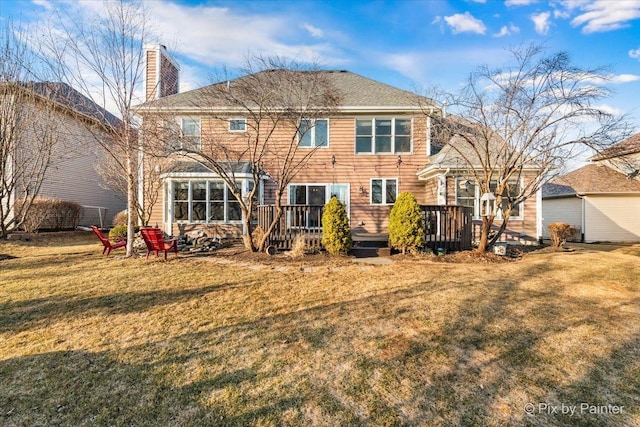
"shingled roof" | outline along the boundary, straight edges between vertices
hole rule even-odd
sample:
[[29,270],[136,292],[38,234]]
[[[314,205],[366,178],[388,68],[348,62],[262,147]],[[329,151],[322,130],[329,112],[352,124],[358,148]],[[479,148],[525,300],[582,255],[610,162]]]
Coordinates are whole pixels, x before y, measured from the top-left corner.
[[589,164],[554,180],[543,186],[542,193],[543,198],[602,193],[640,193],[640,181],[636,179],[630,179],[625,175],[606,166],[598,164]]
[[604,150],[589,159],[595,161],[608,159],[612,158],[619,157],[631,154],[640,153],[640,132]]
[[[436,106],[435,102],[430,99],[359,75],[348,71],[340,70],[328,70],[324,71],[294,71],[298,74],[310,76],[314,73],[322,73],[327,79],[329,84],[337,90],[341,97],[341,109],[345,110],[363,108],[389,110],[418,110],[423,106]],[[222,82],[186,92],[180,93],[144,103],[137,108],[141,111],[157,109],[208,108],[225,106],[221,100],[212,100],[210,94],[215,86],[228,85],[232,90],[234,85],[248,77],[246,76],[226,82]],[[285,72],[282,70],[266,70],[255,74]]]
[[21,87],[31,91],[42,98],[52,101],[61,106],[90,119],[95,120],[107,128],[112,127],[119,127],[122,123],[122,121],[105,109],[67,84],[60,82],[27,82],[19,84]]

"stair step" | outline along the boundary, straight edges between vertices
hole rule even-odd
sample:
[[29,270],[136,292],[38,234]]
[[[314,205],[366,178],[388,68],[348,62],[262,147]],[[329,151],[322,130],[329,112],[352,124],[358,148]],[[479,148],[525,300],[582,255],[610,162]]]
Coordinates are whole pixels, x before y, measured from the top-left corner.
[[372,247],[369,246],[365,247],[354,247],[350,253],[357,258],[380,257],[389,257],[391,254],[391,249],[388,247]]

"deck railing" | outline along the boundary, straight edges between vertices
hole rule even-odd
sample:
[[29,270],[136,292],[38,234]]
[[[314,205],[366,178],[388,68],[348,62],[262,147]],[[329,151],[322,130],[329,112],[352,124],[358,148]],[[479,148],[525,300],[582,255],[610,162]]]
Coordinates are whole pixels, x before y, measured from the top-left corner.
[[439,248],[449,251],[454,250],[467,250],[472,248],[472,219],[473,209],[469,207],[457,206],[421,205],[423,216],[425,223],[425,247],[436,250]]
[[[323,206],[297,205],[284,205],[282,208],[282,215],[268,239],[267,245],[272,246],[277,249],[291,249],[295,238],[300,235],[304,236],[307,246],[313,248],[322,248],[322,220]],[[276,208],[272,205],[261,205],[257,207],[257,223],[263,230],[267,229],[275,217]]]
[[[460,206],[440,206],[422,205],[421,208],[426,227],[425,238],[425,247],[435,250],[439,248],[449,251],[454,250],[466,250],[472,248],[472,208]],[[300,235],[304,236],[308,248],[322,248],[322,220],[323,206],[297,205],[284,205],[282,209],[282,215],[268,239],[267,245],[272,246],[276,249],[291,249],[295,238]],[[260,205],[256,209],[257,225],[266,230],[274,219],[276,210],[274,205]]]

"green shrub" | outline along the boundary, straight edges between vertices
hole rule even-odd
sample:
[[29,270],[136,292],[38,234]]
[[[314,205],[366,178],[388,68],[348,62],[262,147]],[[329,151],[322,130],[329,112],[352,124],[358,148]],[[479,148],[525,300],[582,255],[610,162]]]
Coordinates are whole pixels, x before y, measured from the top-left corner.
[[415,250],[424,246],[424,235],[425,231],[424,224],[420,207],[416,199],[413,194],[406,192],[402,192],[398,196],[390,213],[389,224],[389,241],[391,246],[397,249],[401,249],[403,254],[408,250]]
[[565,244],[567,240],[574,235],[578,230],[572,225],[560,222],[556,222],[552,223],[548,226],[553,247],[557,248],[561,248]]
[[325,206],[322,218],[322,224],[323,232],[322,243],[326,250],[333,255],[342,254],[346,254],[353,246],[349,221],[345,206],[334,196],[330,200]]
[[126,239],[127,235],[127,225],[118,225],[114,227],[109,231],[109,236],[110,240],[115,240]]

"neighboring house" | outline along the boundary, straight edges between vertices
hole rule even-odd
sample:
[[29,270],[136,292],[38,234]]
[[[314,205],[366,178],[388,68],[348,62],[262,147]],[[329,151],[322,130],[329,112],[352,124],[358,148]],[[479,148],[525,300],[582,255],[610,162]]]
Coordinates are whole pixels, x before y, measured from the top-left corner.
[[564,222],[575,226],[580,231],[576,239],[586,242],[608,241],[612,242],[633,241],[640,241],[640,134],[637,134],[607,149],[590,159],[591,163],[556,179],[543,187],[542,215],[543,219],[543,237],[549,238],[548,225],[554,222]]
[[[34,96],[27,97],[30,103],[29,108],[36,112],[36,116],[42,112],[48,115],[40,119],[54,124],[51,128],[55,142],[51,158],[52,162],[45,174],[37,197],[52,198],[78,203],[83,207],[79,225],[95,225],[110,226],[114,215],[126,207],[125,199],[119,191],[108,189],[105,181],[96,170],[96,166],[103,156],[101,148],[97,141],[97,137],[109,142],[110,136],[109,129],[120,125],[120,120],[65,83],[42,82],[21,84],[22,90],[31,91]],[[15,158],[20,159],[20,153],[16,153]],[[20,191],[14,197],[21,197]],[[44,102],[48,107],[43,108]]]
[[[420,204],[475,206],[475,217],[479,220],[479,197],[463,168],[451,168],[439,160],[446,151],[433,137],[431,114],[442,115],[441,109],[431,100],[347,71],[322,71],[340,94],[342,102],[335,115],[316,120],[314,128],[298,140],[300,149],[317,149],[306,166],[288,186],[283,204],[324,205],[333,194],[346,204],[352,229],[355,233],[386,233],[389,214],[398,194],[404,191],[413,193]],[[173,164],[164,167],[162,177],[164,181],[162,203],[154,211],[150,223],[161,224],[166,232],[174,234],[197,228],[207,229],[212,234],[239,232],[239,212],[220,178],[202,165],[177,158]],[[173,61],[158,59],[168,55],[163,46],[150,46],[146,93],[151,95],[149,100],[138,108],[138,113],[146,120],[159,113],[175,122],[184,136],[204,144],[213,132],[239,133],[246,132],[248,118],[243,116],[241,111],[229,111],[228,119],[221,123],[212,117],[210,104],[198,105],[207,87],[181,93],[167,94],[161,88],[172,87],[177,91],[174,81],[179,68]],[[519,207],[506,236],[510,238],[536,240],[537,209],[535,200]],[[241,164],[236,166],[239,185],[246,189],[250,171]],[[269,203],[273,197],[267,177],[259,201]],[[271,165],[263,165],[265,176],[269,177]],[[462,182],[467,183],[464,194],[458,190]],[[163,85],[162,75],[169,76],[169,81]]]

